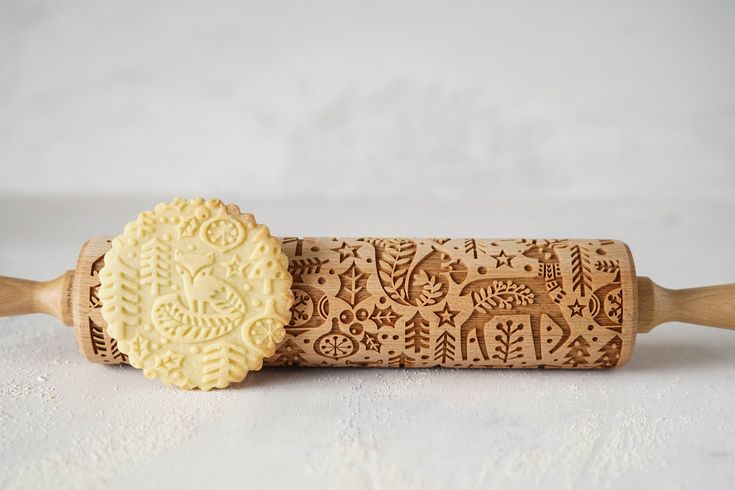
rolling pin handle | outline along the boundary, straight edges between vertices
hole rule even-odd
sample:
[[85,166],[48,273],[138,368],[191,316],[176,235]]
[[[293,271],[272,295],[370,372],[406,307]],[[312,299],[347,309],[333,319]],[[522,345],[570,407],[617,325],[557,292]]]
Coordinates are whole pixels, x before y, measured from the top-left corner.
[[729,284],[705,287],[675,290],[664,288],[660,286],[647,277],[638,277],[639,316],[638,329],[639,334],[647,332],[657,325],[667,322],[674,321],[735,330],[735,284]]
[[7,316],[38,313],[44,313],[54,316],[68,326],[72,326],[72,288],[74,271],[70,270],[50,281],[33,281],[24,279],[0,276],[0,316]]

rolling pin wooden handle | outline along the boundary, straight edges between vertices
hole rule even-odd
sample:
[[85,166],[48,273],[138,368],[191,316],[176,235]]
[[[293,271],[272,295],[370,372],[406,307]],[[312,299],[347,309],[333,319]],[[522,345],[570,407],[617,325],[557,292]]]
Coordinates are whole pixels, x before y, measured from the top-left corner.
[[38,313],[45,313],[56,317],[68,326],[73,326],[72,313],[72,288],[74,271],[70,270],[58,277],[48,281],[36,281],[0,276],[0,316],[7,316]]
[[660,286],[647,277],[638,277],[639,311],[638,333],[644,333],[650,331],[655,326],[665,322],[676,321],[735,330],[735,284],[731,284],[675,290],[664,288]]

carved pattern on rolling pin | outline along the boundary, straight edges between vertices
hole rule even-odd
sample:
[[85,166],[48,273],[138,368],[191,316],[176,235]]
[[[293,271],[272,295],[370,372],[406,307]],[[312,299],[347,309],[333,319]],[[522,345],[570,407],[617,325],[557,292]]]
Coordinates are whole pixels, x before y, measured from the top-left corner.
[[[635,274],[628,249],[622,242],[607,240],[539,240],[352,238],[286,238],[282,239],[284,253],[289,259],[289,271],[295,279],[292,288],[295,298],[285,338],[273,355],[265,360],[266,365],[422,367],[610,368],[630,358],[635,336]],[[232,274],[237,273],[237,264],[232,264]]]
[[293,286],[297,299],[286,335],[290,354],[299,349],[298,357],[277,354],[264,362],[270,364],[339,366],[478,367],[572,368],[613,367],[630,356],[634,337],[633,315],[634,271],[626,245],[610,240],[510,240],[366,238],[287,238],[282,241],[295,280]]

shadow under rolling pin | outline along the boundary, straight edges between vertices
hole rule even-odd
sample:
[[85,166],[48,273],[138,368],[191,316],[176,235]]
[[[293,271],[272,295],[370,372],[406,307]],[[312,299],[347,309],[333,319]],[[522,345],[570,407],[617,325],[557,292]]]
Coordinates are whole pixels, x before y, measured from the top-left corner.
[[177,199],[140,214],[118,237],[93,237],[83,245],[75,268],[46,283],[0,276],[0,316],[45,312],[74,327],[79,349],[89,361],[108,364],[131,363],[146,375],[183,388],[221,388],[244,379],[248,371],[267,365],[394,367],[513,368],[609,368],[623,366],[631,356],[637,334],[647,332],[660,323],[676,321],[735,329],[735,284],[671,291],[635,274],[631,253],[625,243],[607,239],[343,238],[273,238],[268,229],[237,208],[217,200]]

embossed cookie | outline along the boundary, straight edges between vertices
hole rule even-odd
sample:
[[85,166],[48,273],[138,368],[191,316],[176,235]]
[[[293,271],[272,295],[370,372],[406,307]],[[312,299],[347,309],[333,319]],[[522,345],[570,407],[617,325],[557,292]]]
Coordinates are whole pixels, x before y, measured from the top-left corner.
[[241,214],[237,206],[227,206],[218,200],[176,199],[171,202],[158,204],[153,211],[145,211],[125,227],[124,233],[113,240],[111,250],[105,255],[105,265],[99,274],[103,316],[108,325],[108,334],[117,340],[119,350],[128,356],[130,364],[143,370],[145,375],[182,388],[221,388],[244,379],[248,371],[261,369],[263,358],[272,355],[285,334],[284,325],[289,321],[292,302],[291,277],[287,270],[288,262],[277,239],[272,238],[267,227],[257,224],[251,214]]

